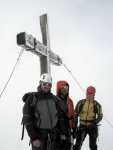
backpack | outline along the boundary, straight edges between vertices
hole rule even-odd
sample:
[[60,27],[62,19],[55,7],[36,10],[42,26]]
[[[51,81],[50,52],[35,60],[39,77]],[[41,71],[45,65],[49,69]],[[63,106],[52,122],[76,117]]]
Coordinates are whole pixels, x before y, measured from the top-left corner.
[[[32,105],[34,108],[37,101],[36,93],[38,92],[28,92],[27,94],[26,92],[22,98],[22,101],[25,103],[28,97],[32,94],[33,101]],[[22,135],[21,140],[23,140],[24,136],[24,120],[22,116],[21,126],[22,125],[23,126],[22,129]]]

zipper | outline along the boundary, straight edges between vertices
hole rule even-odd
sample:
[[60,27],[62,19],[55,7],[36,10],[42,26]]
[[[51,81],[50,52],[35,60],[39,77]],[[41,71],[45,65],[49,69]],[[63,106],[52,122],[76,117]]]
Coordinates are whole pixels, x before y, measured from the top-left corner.
[[[88,108],[86,118],[86,122],[87,120],[88,114],[90,101],[88,101]],[[86,124],[87,126],[87,121]]]
[[51,124],[51,130],[53,126],[52,123],[52,119],[49,107],[47,100],[46,98],[46,100],[47,106],[50,118]]

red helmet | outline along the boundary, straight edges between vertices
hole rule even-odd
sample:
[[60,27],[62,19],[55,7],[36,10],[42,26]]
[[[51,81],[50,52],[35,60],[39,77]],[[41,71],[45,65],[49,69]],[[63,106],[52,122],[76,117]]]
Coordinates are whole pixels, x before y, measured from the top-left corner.
[[89,86],[86,91],[87,93],[94,94],[96,93],[96,91],[95,87],[91,86]]

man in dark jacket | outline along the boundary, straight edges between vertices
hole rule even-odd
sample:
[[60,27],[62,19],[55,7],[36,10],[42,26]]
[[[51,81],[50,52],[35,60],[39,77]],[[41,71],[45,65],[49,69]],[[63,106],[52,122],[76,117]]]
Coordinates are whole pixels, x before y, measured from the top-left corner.
[[[35,99],[31,93],[28,97],[23,108],[23,111],[24,123],[26,127],[28,134],[31,140],[32,146],[32,150],[56,150],[58,138],[65,140],[66,139],[65,135],[66,133],[64,123],[63,116],[61,108],[59,104],[59,100],[50,92],[51,90],[52,82],[52,78],[50,74],[45,73],[41,75],[40,82],[38,89],[38,92],[35,93]],[[60,134],[60,138],[59,136]]]
[[57,82],[56,92],[56,96],[60,99],[60,105],[62,109],[63,113],[64,120],[66,131],[66,140],[62,140],[62,142],[60,146],[59,147],[60,150],[70,150],[72,145],[74,144],[72,144],[73,140],[72,142],[72,138],[71,134],[75,132],[72,131],[75,129],[75,116],[74,105],[72,100],[69,96],[69,85],[67,81],[61,80]]
[[80,150],[84,140],[85,140],[86,135],[88,134],[89,136],[89,144],[90,150],[97,150],[97,145],[96,141],[97,143],[98,131],[98,126],[97,126],[100,121],[101,121],[103,116],[102,109],[101,105],[95,100],[94,99],[96,91],[95,87],[91,86],[89,86],[86,91],[86,99],[85,99],[78,101],[78,102],[75,108],[76,118],[80,117],[79,118],[79,128],[77,136],[75,145],[74,146],[74,150]]

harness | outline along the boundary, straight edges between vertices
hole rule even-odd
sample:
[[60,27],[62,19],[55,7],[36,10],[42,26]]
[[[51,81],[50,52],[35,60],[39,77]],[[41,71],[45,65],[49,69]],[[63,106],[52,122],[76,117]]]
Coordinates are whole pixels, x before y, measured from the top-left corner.
[[[46,141],[47,139],[47,150],[51,150],[51,145],[52,141],[56,140],[57,137],[55,137],[58,136],[58,133],[61,137],[61,133],[59,129],[55,128],[53,129],[52,130],[48,132],[45,130],[41,130],[40,133],[46,135],[45,138]],[[56,134],[56,136],[54,136],[53,138],[53,134]],[[57,139],[60,140],[60,139],[61,138]],[[40,138],[39,137],[39,139],[40,139]],[[43,138],[43,140],[44,140],[44,139]]]

